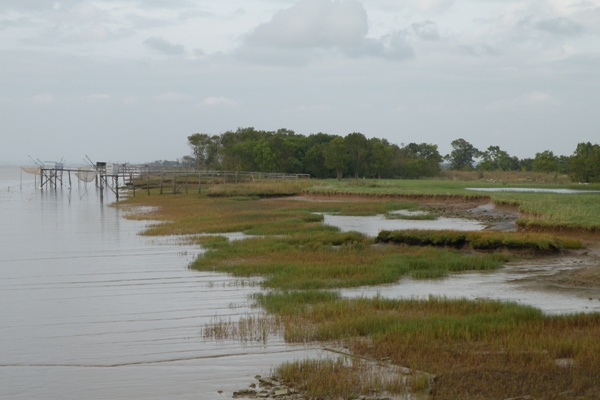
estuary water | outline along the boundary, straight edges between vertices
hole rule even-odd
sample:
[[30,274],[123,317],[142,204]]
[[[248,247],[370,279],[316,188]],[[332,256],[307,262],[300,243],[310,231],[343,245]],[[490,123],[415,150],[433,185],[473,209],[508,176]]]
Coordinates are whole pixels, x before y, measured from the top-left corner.
[[247,387],[258,373],[265,375],[282,362],[322,354],[318,349],[288,346],[277,336],[269,336],[266,342],[217,341],[203,337],[203,328],[216,320],[237,322],[241,317],[262,312],[253,308],[248,296],[261,290],[257,281],[235,279],[223,274],[197,272],[186,267],[203,250],[182,244],[175,238],[149,238],[138,235],[145,223],[123,219],[123,211],[109,205],[114,200],[109,192],[104,194],[102,203],[94,183],[78,184],[75,179],[73,187],[39,191],[33,175],[22,175],[18,167],[0,167],[0,399],[230,399],[233,391]]

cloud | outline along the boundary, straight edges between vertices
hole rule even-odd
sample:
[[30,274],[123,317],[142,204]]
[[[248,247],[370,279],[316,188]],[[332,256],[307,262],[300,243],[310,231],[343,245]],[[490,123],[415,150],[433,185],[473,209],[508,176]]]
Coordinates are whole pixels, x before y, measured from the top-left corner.
[[417,8],[423,11],[428,12],[439,12],[444,11],[450,8],[454,4],[454,0],[417,0]]
[[368,32],[368,24],[366,11],[359,2],[352,0],[339,1],[321,0],[301,0],[289,9],[284,9],[275,14],[271,21],[260,25],[246,37],[246,43],[252,45],[288,48],[323,48],[355,46],[361,42]]
[[234,100],[223,96],[211,96],[213,97],[208,97],[204,99],[201,103],[201,106],[206,107],[224,106],[233,107],[237,107],[238,103]]
[[108,100],[110,99],[110,95],[103,93],[100,93],[96,94],[91,94],[84,97],[84,100],[89,101],[103,101]]
[[[378,38],[366,38],[369,30],[367,14],[362,4],[354,0],[301,0],[294,5],[275,14],[271,20],[258,26],[244,37],[243,46],[238,49],[237,56],[255,62],[267,62],[288,65],[305,65],[312,57],[321,56],[326,53],[335,54],[344,54],[351,57],[371,56],[394,60],[400,60],[412,57],[414,52],[406,40],[404,32],[399,31],[390,33]],[[432,35],[431,26],[417,26],[419,33]]]
[[173,44],[162,38],[158,37],[151,37],[144,41],[145,45],[157,51],[166,55],[182,55],[186,52],[184,46],[176,44]]
[[549,93],[541,91],[533,91],[518,96],[511,99],[502,99],[494,101],[486,107],[487,110],[493,112],[506,112],[543,110],[544,109],[558,107],[562,106],[564,104],[557,98]]
[[457,52],[462,55],[470,56],[475,57],[479,57],[498,56],[499,52],[493,47],[489,45],[485,44],[474,44],[472,45],[462,45],[457,47]]
[[381,38],[375,39],[365,38],[361,44],[354,47],[350,47],[343,49],[346,54],[354,57],[369,56],[381,58],[395,61],[408,59],[414,57],[414,51],[407,41],[403,32],[398,31],[382,36]]
[[546,19],[538,21],[534,26],[538,29],[544,31],[557,35],[568,36],[578,35],[584,31],[584,28],[579,24],[565,17],[557,17],[559,18]]
[[47,104],[51,103],[55,101],[55,99],[54,95],[47,93],[44,93],[33,96],[32,100],[36,103],[43,104]]
[[169,93],[164,93],[154,97],[154,99],[160,102],[171,103],[176,103],[188,100],[190,96],[184,95],[186,94],[171,92],[167,92]]
[[438,31],[436,23],[427,19],[426,21],[418,22],[411,24],[408,30],[418,37],[425,40],[439,40],[441,37]]

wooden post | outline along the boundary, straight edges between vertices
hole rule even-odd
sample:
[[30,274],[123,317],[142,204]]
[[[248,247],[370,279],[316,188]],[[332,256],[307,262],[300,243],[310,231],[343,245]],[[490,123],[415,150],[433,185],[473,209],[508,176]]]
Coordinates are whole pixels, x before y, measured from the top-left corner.
[[163,192],[163,171],[161,168],[160,183],[160,193],[162,196]]
[[173,194],[176,194],[176,175],[177,174],[173,173]]
[[147,172],[147,194],[149,197],[150,193],[150,178],[149,169]]

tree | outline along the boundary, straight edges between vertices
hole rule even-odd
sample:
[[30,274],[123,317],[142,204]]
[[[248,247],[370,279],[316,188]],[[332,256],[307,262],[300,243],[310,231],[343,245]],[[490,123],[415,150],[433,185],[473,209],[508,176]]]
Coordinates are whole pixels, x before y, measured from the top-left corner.
[[386,139],[372,138],[368,140],[368,161],[367,169],[370,176],[376,177],[379,179],[390,171],[392,165],[394,152],[394,146],[390,145]]
[[600,182],[600,145],[588,143],[579,143],[573,155],[571,156],[569,164],[569,171],[572,180],[584,183]]
[[462,138],[460,138],[450,142],[453,149],[451,153],[445,157],[448,162],[450,162],[450,168],[457,170],[468,170],[473,169],[474,159],[480,156],[481,152],[471,144]]
[[209,168],[218,168],[220,161],[219,153],[220,143],[220,137],[216,135],[211,136],[204,133],[198,133],[188,136],[188,143],[192,150],[192,155],[195,167],[197,170]]
[[547,150],[541,153],[536,153],[533,162],[533,170],[537,172],[552,173],[558,173],[559,164],[558,157],[555,156],[552,151]]
[[350,158],[348,152],[345,140],[344,138],[337,136],[330,142],[325,146],[324,153],[325,166],[329,168],[334,169],[336,173],[336,177],[339,181],[342,177],[347,165]]
[[443,159],[438,150],[436,145],[424,143],[419,144],[411,143],[400,149],[398,164],[399,169],[397,173],[399,177],[411,179],[417,179],[421,177],[429,177],[434,176],[439,173],[441,169],[440,164]]
[[481,153],[482,160],[479,166],[484,170],[491,171],[499,170],[504,171],[519,170],[519,160],[515,157],[511,157],[505,150],[501,150],[499,146],[489,146],[487,150]]
[[354,170],[355,178],[359,179],[358,178],[362,170],[362,165],[367,154],[368,148],[368,141],[363,134],[358,132],[354,132],[347,135],[344,139],[346,144],[348,156],[352,164]]

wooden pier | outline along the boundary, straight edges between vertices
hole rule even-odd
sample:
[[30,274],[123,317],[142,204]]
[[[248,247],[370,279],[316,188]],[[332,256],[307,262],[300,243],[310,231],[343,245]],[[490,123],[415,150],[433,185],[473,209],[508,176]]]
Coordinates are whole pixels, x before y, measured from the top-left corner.
[[63,187],[72,188],[73,177],[80,182],[95,182],[102,199],[106,190],[112,191],[118,201],[123,190],[129,191],[134,197],[137,190],[146,190],[149,196],[152,189],[157,189],[158,193],[189,193],[191,189],[200,193],[203,185],[226,183],[254,182],[268,180],[288,180],[309,179],[309,174],[295,174],[237,171],[197,170],[189,168],[161,168],[148,165],[116,164],[101,162],[85,167],[66,167],[63,163],[55,162],[39,163],[37,167],[21,167],[24,172],[39,174],[41,190],[56,190]]

